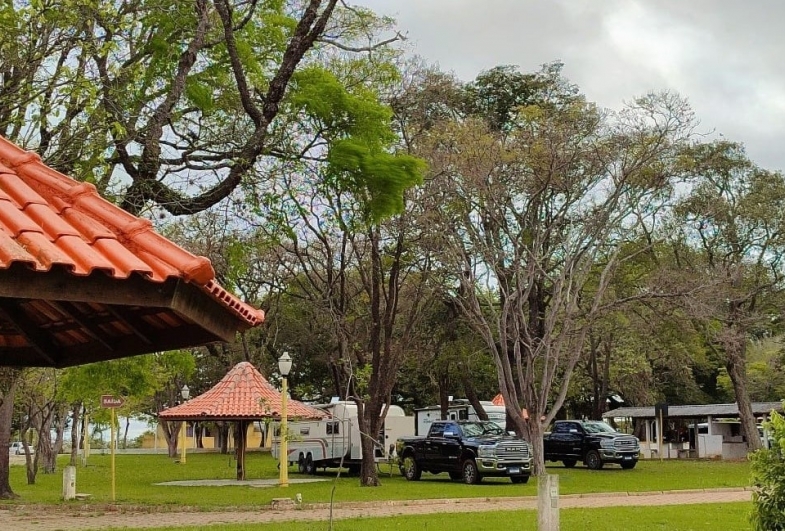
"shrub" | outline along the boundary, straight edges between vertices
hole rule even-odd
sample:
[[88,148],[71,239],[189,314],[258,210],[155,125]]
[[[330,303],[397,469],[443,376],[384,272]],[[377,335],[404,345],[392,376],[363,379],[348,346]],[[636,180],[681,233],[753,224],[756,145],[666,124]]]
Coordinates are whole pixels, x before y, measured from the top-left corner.
[[750,519],[756,531],[785,531],[785,417],[773,411],[770,420],[764,424],[764,428],[770,432],[771,448],[759,450],[751,455],[753,485],[755,489],[753,493],[753,511]]

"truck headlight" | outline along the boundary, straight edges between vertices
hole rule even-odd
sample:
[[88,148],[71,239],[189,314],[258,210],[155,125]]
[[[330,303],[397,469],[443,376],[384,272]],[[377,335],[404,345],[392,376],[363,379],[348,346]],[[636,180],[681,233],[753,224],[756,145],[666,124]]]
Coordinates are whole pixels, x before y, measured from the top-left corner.
[[600,446],[603,448],[613,448],[615,443],[612,439],[601,439],[600,442]]
[[495,457],[495,446],[485,445],[480,445],[478,449],[478,457],[483,458],[491,458]]

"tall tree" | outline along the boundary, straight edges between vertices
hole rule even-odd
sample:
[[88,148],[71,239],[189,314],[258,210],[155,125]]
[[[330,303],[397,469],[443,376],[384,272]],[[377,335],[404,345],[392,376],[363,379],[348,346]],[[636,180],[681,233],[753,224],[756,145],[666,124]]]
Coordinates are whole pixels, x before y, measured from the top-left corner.
[[746,363],[748,346],[754,331],[764,329],[774,320],[779,319],[779,303],[785,284],[782,266],[785,249],[785,176],[757,168],[747,157],[741,146],[725,141],[696,146],[687,156],[686,160],[695,180],[694,186],[674,210],[674,236],[672,249],[678,275],[666,270],[658,279],[659,289],[683,293],[681,300],[686,311],[706,338],[708,346],[722,359],[733,387],[745,440],[750,451],[760,448],[761,444],[751,406]]
[[[542,432],[563,405],[572,375],[591,325],[600,313],[605,292],[619,261],[631,258],[620,253],[620,244],[636,235],[638,226],[650,221],[651,212],[670,192],[677,159],[692,129],[691,114],[684,101],[668,93],[640,98],[619,114],[602,111],[574,93],[572,84],[553,76],[528,105],[521,107],[501,132],[492,123],[470,118],[435,128],[421,148],[436,177],[428,185],[439,188],[438,203],[430,207],[441,214],[431,226],[440,234],[440,260],[454,271],[452,295],[494,355],[500,389],[513,422],[534,443],[537,472],[543,472]],[[526,421],[520,408],[527,407],[532,421]]]

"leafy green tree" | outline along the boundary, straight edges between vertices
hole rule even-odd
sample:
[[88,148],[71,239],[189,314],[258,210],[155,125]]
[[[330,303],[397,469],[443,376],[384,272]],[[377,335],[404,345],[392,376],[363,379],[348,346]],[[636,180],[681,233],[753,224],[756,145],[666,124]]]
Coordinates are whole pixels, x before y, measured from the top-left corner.
[[[640,98],[618,115],[602,110],[573,93],[571,84],[556,77],[537,101],[518,108],[507,131],[498,132],[491,118],[445,122],[422,141],[417,152],[428,160],[434,176],[428,183],[435,202],[427,207],[440,214],[430,226],[439,237],[440,261],[453,271],[451,295],[493,355],[500,389],[512,420],[535,446],[536,471],[543,471],[542,432],[562,406],[592,322],[601,315],[605,292],[617,266],[630,257],[620,252],[621,244],[639,237],[652,215],[669,195],[678,169],[674,163],[691,135],[691,114],[684,101],[668,93]],[[521,407],[527,407],[532,421],[524,420]]]
[[760,449],[751,454],[753,489],[753,510],[750,518],[755,531],[780,531],[785,530],[785,417],[772,410],[770,420],[764,424],[764,428],[769,432],[772,445],[770,449]]
[[291,121],[292,80],[300,67],[330,62],[333,56],[355,56],[383,48],[398,37],[371,46],[376,32],[388,28],[391,21],[374,16],[369,10],[351,7],[334,0],[236,2],[231,0],[198,0],[187,4],[171,0],[59,2],[47,1],[6,3],[0,8],[0,29],[6,37],[0,51],[2,74],[0,94],[0,134],[40,153],[46,162],[80,180],[90,181],[132,213],[139,213],[154,205],[178,216],[200,212],[226,199],[242,185],[253,185],[264,171],[261,160],[270,157],[296,158],[299,154],[288,149],[288,138],[315,133],[296,129],[296,120]]
[[760,447],[755,418],[752,412],[747,370],[747,351],[754,334],[764,331],[779,317],[781,296],[785,286],[782,265],[785,250],[783,234],[785,203],[785,179],[782,174],[765,171],[751,163],[741,146],[725,141],[696,146],[683,155],[683,163],[692,176],[694,185],[674,209],[672,249],[674,268],[665,270],[657,279],[658,289],[683,295],[679,299],[686,313],[706,340],[706,344],[722,362],[731,381],[748,449],[754,450]]

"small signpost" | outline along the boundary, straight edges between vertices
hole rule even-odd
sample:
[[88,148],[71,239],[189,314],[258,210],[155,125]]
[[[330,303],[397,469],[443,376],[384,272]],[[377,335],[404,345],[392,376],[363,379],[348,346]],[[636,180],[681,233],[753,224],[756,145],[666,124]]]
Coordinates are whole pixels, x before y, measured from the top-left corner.
[[116,491],[115,487],[116,483],[115,478],[115,409],[122,406],[125,400],[121,397],[116,397],[112,395],[101,395],[101,407],[111,409],[111,429],[110,433],[111,461],[111,492],[112,502],[116,499],[115,493]]

